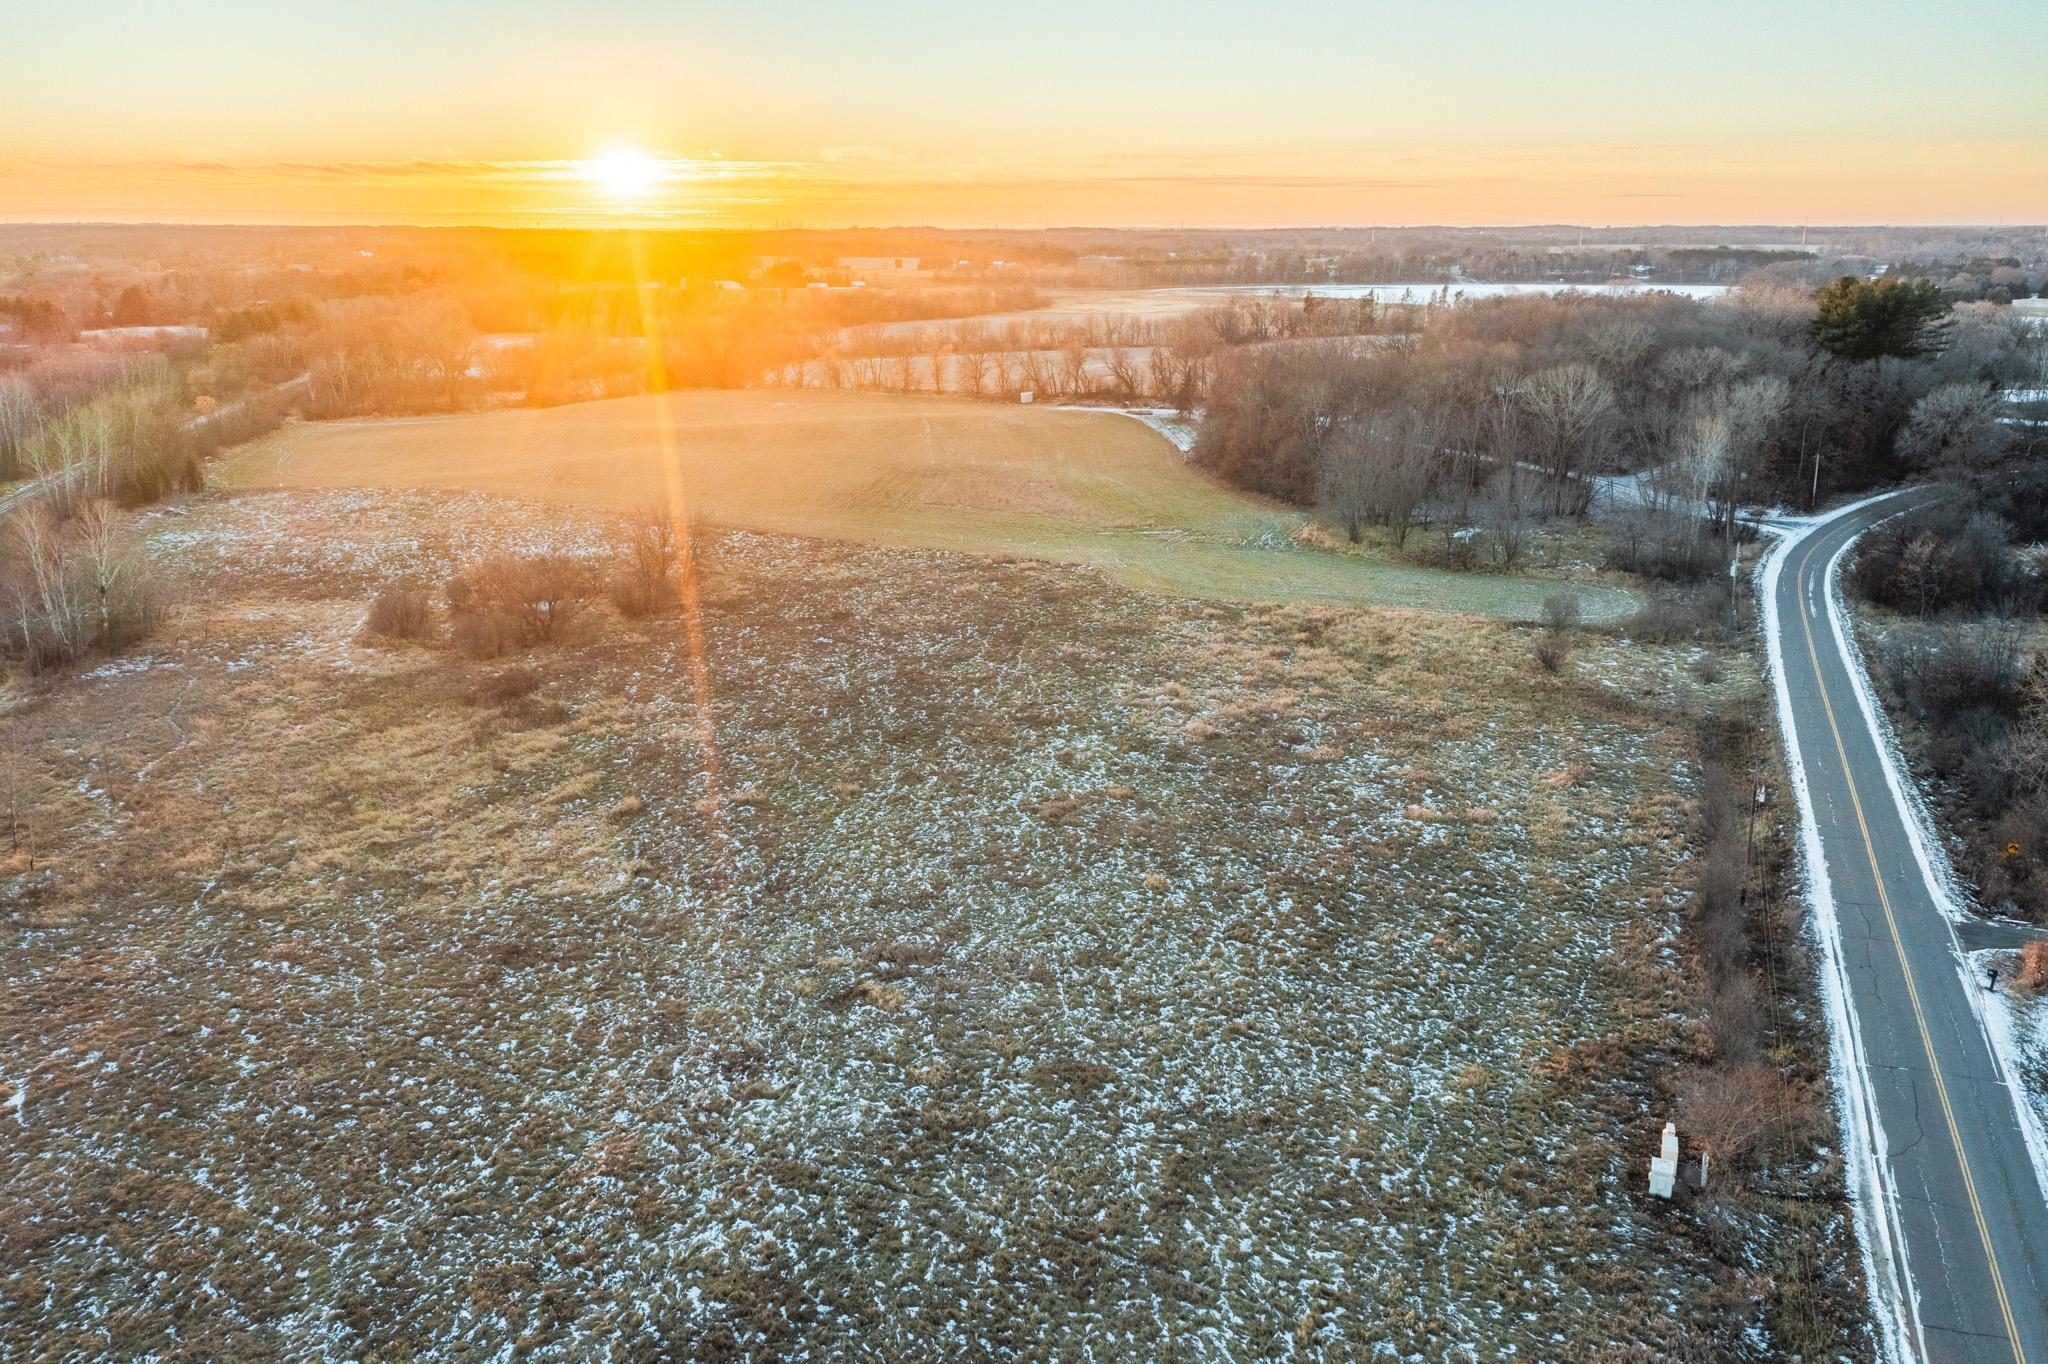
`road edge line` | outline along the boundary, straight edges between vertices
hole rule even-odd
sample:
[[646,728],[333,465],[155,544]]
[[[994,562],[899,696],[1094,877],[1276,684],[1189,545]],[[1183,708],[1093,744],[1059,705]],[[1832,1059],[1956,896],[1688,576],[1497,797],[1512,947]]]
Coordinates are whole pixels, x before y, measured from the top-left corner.
[[1861,647],[1847,623],[1847,609],[1838,578],[1841,562],[1858,541],[1852,539],[1832,556],[1825,572],[1824,597],[1833,633],[1846,661],[1858,705],[1871,729],[1886,782],[1898,806],[1926,889],[1949,926],[1952,960],[1964,987],[1964,996],[1979,1027],[2015,1113],[2016,1122],[2034,1170],[2037,1191],[2048,1211],[2048,1130],[2044,1130],[2041,1113],[2019,1080],[2013,1058],[1998,1039],[2010,1039],[2002,1019],[1995,1030],[1976,986],[1971,958],[1956,936],[1956,927],[1967,920],[1962,883],[1943,847],[1930,805],[1916,782],[1910,779],[1899,738],[1876,698]]
[[1800,811],[1799,871],[1821,966],[1822,1003],[1829,1023],[1831,1079],[1834,1083],[1838,1123],[1846,1146],[1844,1168],[1880,1355],[1890,1362],[1917,1359],[1918,1303],[1903,1265],[1903,1238],[1897,1233],[1892,1188],[1877,1153],[1885,1146],[1859,1027],[1848,1002],[1847,975],[1831,886],[1795,727],[1781,641],[1777,591],[1783,568],[1796,547],[1837,519],[1874,500],[1863,500],[1782,534],[1758,566],[1755,580],[1786,770]]

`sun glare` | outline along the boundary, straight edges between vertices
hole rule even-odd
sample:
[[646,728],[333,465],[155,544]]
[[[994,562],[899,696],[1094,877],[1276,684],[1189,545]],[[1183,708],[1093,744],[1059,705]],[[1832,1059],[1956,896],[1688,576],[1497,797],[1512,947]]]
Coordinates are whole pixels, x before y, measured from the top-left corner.
[[660,176],[661,168],[653,158],[637,150],[624,148],[610,151],[586,164],[586,174],[591,181],[609,194],[623,198],[639,197],[651,189]]

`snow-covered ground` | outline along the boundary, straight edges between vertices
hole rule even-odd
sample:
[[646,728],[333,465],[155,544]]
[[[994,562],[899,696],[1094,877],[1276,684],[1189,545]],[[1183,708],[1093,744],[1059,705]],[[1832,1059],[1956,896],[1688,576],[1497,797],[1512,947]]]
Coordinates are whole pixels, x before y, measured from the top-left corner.
[[1073,405],[1063,410],[1107,411],[1116,412],[1133,418],[1161,434],[1184,456],[1193,450],[1199,430],[1200,415],[1165,407],[1129,406]]
[[2038,1169],[2048,1173],[2048,1145],[2041,1136],[2048,1131],[2048,996],[2030,997],[2006,987],[1994,991],[1981,988],[1993,966],[2009,981],[2012,970],[2011,951],[1987,950],[1964,954],[1960,966],[1966,986],[1970,988],[1990,1040],[2010,1074],[2016,1076],[2033,1120],[2028,1133]]
[[[1049,1351],[1107,1358],[1577,1359],[1624,1346],[1695,1356],[1708,1347],[1696,1303],[1726,1299],[1692,1238],[1642,1203],[1640,1154],[1656,1128],[1626,1057],[1687,1046],[1675,945],[1691,782],[1683,734],[1647,709],[1682,654],[1588,640],[1582,691],[1541,679],[1518,631],[1400,613],[1220,607],[1122,594],[1082,569],[734,534],[707,548],[708,715],[691,700],[688,632],[660,619],[526,657],[539,697],[488,702],[507,665],[353,640],[368,595],[504,549],[596,555],[602,521],[462,496],[255,493],[150,517],[154,548],[191,566],[201,602],[168,664],[95,675],[45,715],[71,849],[46,849],[37,923],[5,955],[7,1125],[0,1174],[38,1209],[37,1265],[56,1288],[0,1331],[211,1328],[216,1351],[353,1359],[409,1335],[432,1358],[587,1357],[603,1340],[792,1358],[962,1358]],[[177,702],[189,743],[127,722]]]

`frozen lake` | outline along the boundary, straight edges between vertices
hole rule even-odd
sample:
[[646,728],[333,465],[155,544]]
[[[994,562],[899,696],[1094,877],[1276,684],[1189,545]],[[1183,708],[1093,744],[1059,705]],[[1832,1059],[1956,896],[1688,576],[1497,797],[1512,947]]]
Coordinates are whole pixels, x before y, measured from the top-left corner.
[[1594,294],[1630,294],[1662,291],[1700,300],[1717,298],[1728,292],[1730,286],[1714,284],[1667,284],[1628,280],[1594,284],[1578,284],[1543,282],[1495,283],[1442,281],[1435,283],[1284,285],[1234,285],[1145,292],[1185,293],[1226,297],[1247,294],[1267,294],[1289,297],[1312,293],[1321,298],[1346,299],[1367,298],[1390,303],[1425,303],[1448,288],[1452,298],[1485,299],[1530,294],[1551,294],[1572,291]]
[[1310,292],[1322,299],[1372,298],[1383,303],[1427,303],[1447,287],[1453,300],[1476,300],[1528,294],[1553,294],[1571,290],[1590,294],[1611,295],[1666,292],[1697,300],[1711,300],[1726,294],[1730,286],[1706,284],[1661,284],[1631,281],[1590,284],[1547,282],[1493,283],[1442,281],[1376,284],[1246,284],[1127,289],[1054,290],[1043,308],[984,315],[945,322],[905,321],[858,329],[865,335],[913,335],[937,327],[951,328],[970,323],[998,329],[1012,323],[1084,321],[1093,316],[1124,315],[1149,319],[1163,319],[1201,311],[1251,294],[1294,299]]

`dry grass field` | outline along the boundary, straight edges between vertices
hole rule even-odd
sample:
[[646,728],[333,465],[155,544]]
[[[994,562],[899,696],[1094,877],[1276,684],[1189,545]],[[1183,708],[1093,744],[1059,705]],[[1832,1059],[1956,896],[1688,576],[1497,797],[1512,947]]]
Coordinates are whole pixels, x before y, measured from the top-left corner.
[[1684,653],[1592,636],[1564,676],[1538,670],[1525,628],[1427,612],[1178,602],[1132,593],[1081,567],[730,532],[709,547],[703,590],[710,712],[690,705],[683,632],[673,618],[627,624],[597,608],[570,642],[484,664],[435,645],[371,646],[355,637],[370,595],[508,548],[601,556],[609,530],[591,514],[464,494],[325,491],[219,494],[148,515],[154,547],[193,575],[187,604],[150,646],[17,707],[6,732],[24,834],[0,883],[0,1356],[22,1359],[1495,1359],[1751,1358],[1757,1293],[1639,1195],[1657,1061],[1700,1046],[1673,938],[1689,847]]
[[[1301,542],[1302,515],[1231,491],[1191,470],[1165,439],[1139,422],[1117,414],[1008,406],[916,396],[697,390],[663,396],[454,417],[292,425],[244,452],[225,471],[236,486],[408,487],[470,490],[619,511],[664,501],[674,476],[694,514],[716,525],[874,543],[1095,564],[1128,585],[1215,600],[1367,602],[1534,619],[1556,582],[1442,571],[1320,551]],[[1625,590],[1585,587],[1589,619],[1621,615],[1633,602]]]

